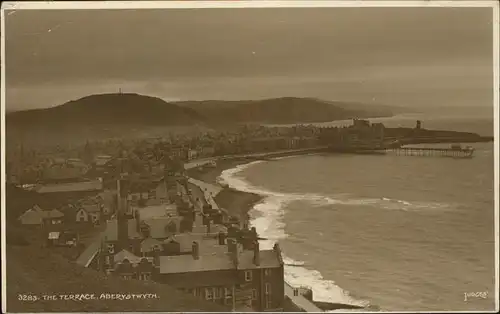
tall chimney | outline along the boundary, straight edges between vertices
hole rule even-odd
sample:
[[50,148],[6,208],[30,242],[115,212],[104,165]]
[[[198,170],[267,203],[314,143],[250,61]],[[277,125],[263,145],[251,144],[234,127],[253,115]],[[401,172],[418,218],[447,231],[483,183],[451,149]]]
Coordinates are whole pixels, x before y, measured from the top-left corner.
[[253,262],[256,266],[260,266],[260,248],[258,240],[255,240],[254,245],[254,253]]
[[199,246],[198,242],[194,241],[193,240],[192,247],[192,253],[193,259],[198,260],[200,256],[199,253]]
[[128,247],[128,219],[124,211],[124,206],[126,203],[126,198],[123,196],[127,194],[124,188],[122,180],[118,180],[117,184],[118,194],[118,199],[119,209],[117,213],[117,232],[118,244],[121,249],[124,249]]

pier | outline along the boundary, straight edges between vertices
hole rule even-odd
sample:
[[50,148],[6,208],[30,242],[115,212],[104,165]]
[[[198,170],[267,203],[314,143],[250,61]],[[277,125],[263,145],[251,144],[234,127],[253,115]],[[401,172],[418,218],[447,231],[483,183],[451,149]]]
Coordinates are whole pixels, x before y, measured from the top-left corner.
[[472,158],[474,151],[474,149],[470,147],[463,148],[458,146],[454,147],[449,148],[431,148],[411,147],[407,147],[391,148],[387,150],[395,152],[397,155],[408,156],[439,156],[444,157],[467,158]]

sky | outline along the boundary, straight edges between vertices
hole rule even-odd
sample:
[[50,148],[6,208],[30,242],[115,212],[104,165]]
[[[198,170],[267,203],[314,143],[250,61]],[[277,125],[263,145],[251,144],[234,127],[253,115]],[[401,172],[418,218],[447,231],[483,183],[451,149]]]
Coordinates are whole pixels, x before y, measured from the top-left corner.
[[431,106],[452,107],[466,106],[491,107],[493,100],[493,75],[492,8],[264,8],[260,9],[176,9],[128,10],[19,10],[12,14],[6,11],[5,29],[6,43],[6,110],[21,110],[54,106],[92,94],[116,92],[133,92],[160,97],[166,100],[257,99],[288,96],[321,98],[327,100],[355,101],[422,108]]

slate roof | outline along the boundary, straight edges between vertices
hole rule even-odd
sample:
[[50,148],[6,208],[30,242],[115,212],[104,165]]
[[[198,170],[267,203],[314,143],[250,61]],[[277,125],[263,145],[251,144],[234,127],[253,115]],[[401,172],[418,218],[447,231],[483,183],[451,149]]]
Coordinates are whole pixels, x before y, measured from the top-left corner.
[[43,221],[43,219],[50,218],[59,218],[64,217],[63,213],[56,209],[50,210],[43,210],[39,207],[36,204],[33,208],[28,210],[24,213],[18,218],[21,222],[22,224],[27,225],[32,225],[41,224]]
[[94,239],[89,246],[86,247],[84,251],[80,255],[76,261],[76,265],[77,264],[81,266],[88,267],[99,251],[101,244],[102,240],[103,240],[106,233],[102,232],[97,235],[96,235]]
[[173,216],[177,216],[177,206],[174,204],[158,204],[160,205],[145,206],[147,207],[137,208],[132,208],[133,210],[137,210],[139,213],[141,221],[142,220],[147,220],[155,218],[161,218],[168,217],[168,214],[171,214]]
[[[124,261],[126,258],[130,263],[135,264],[139,264],[143,258],[144,257],[139,257],[130,252],[126,250],[123,250],[118,253],[114,255],[114,262],[116,263],[120,263]],[[151,258],[147,258],[148,260],[152,260]]]
[[[104,231],[106,237],[108,241],[117,241],[118,239],[118,223],[117,219],[107,220],[107,224],[105,232]],[[128,222],[128,233],[129,239],[138,239],[142,238],[142,235],[137,231],[137,227],[136,220],[134,219],[129,219]]]
[[155,246],[160,246],[161,248],[162,242],[153,238],[148,238],[141,242],[141,252],[151,252]]
[[[192,255],[166,256],[160,256],[160,273],[163,274],[179,273],[203,271],[228,270],[235,268],[230,255],[227,251],[217,250],[215,252],[207,251],[205,254],[200,247],[200,257],[198,260],[194,259]],[[239,260],[238,269],[246,270],[262,268],[277,268],[281,266],[280,262],[279,253],[273,250],[268,250],[260,251],[260,265],[258,266],[253,263],[254,254],[253,250],[245,250],[239,252]]]
[[52,193],[71,192],[75,192],[98,191],[103,189],[103,183],[99,179],[94,181],[72,182],[68,183],[50,184],[41,184],[36,187],[35,191],[39,193]]
[[[180,229],[180,223],[182,218],[177,216],[175,217],[169,217],[155,218],[143,220],[143,222],[149,226],[150,232],[150,237],[156,239],[161,239],[166,238],[173,234],[178,233]],[[174,223],[176,226],[176,232],[168,232],[167,227],[170,223]]]

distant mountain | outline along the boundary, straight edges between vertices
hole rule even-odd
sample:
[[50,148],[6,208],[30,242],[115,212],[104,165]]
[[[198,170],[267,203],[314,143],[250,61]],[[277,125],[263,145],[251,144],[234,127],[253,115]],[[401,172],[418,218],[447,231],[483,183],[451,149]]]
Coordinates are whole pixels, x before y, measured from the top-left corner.
[[159,98],[129,93],[107,94],[92,95],[51,108],[12,112],[6,115],[7,126],[30,127],[41,125],[48,128],[53,128],[98,125],[135,125],[142,126],[177,125],[191,125],[204,123],[204,118],[194,110],[166,102]]
[[212,122],[221,123],[250,123],[283,124],[302,123],[325,122],[355,118],[367,118],[392,116],[394,114],[387,108],[380,109],[376,106],[372,106],[346,102],[327,102],[322,100],[311,98],[305,98],[285,97],[272,99],[258,100],[236,101],[219,101],[215,100],[201,101],[192,101],[176,102],[177,105],[195,110]]

